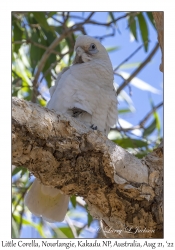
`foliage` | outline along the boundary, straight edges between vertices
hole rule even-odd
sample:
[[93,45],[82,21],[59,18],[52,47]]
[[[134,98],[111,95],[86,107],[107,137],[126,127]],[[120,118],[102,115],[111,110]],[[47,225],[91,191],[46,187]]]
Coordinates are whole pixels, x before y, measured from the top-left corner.
[[[67,66],[71,64],[74,56],[73,51],[75,41],[77,36],[81,34],[87,34],[88,27],[93,26],[101,27],[105,29],[104,35],[96,37],[102,41],[108,37],[113,37],[116,32],[120,32],[118,25],[121,19],[125,19],[128,26],[128,30],[138,42],[140,33],[143,44],[138,50],[143,47],[148,54],[149,50],[149,32],[148,23],[154,26],[154,21],[151,12],[130,12],[124,13],[106,12],[107,21],[102,23],[95,19],[95,12],[76,13],[72,12],[12,12],[12,95],[27,100],[31,100],[45,107],[49,97],[48,88],[54,84],[57,73]],[[92,226],[96,223],[88,212],[88,209],[84,201],[74,196],[72,197],[67,215],[64,223],[57,223],[51,224],[44,222],[40,217],[35,223],[32,215],[24,205],[24,196],[32,182],[32,178],[27,170],[22,166],[19,168],[14,168],[12,175],[12,237],[16,238],[20,237],[22,230],[25,226],[29,226],[33,228],[37,231],[38,237],[69,238],[73,238],[83,236],[96,237],[97,233]],[[136,126],[127,129],[117,124],[108,137],[122,147],[141,158],[157,146],[161,139],[161,126],[159,116],[156,110],[157,108],[151,100],[151,109],[150,114],[144,116],[142,121]],[[133,113],[135,109],[131,98],[123,88],[120,92],[118,97],[119,101],[124,101],[128,107],[119,109],[119,117],[129,113]],[[126,73],[122,75],[121,69],[130,67],[139,69],[141,62],[128,64],[127,61],[138,51],[136,51],[130,56],[114,70],[114,74],[121,76],[125,82]],[[137,82],[137,87],[144,91],[153,89],[149,84],[145,85]],[[106,48],[109,53],[117,52],[121,47],[117,45]],[[136,84],[136,78],[133,77],[131,84]],[[152,141],[151,136],[154,132],[156,139]],[[145,125],[150,118],[153,118],[149,125]],[[139,130],[139,137],[135,130]],[[54,46],[50,47],[57,40]],[[47,59],[42,63],[43,58]],[[114,87],[118,88],[117,83]]]

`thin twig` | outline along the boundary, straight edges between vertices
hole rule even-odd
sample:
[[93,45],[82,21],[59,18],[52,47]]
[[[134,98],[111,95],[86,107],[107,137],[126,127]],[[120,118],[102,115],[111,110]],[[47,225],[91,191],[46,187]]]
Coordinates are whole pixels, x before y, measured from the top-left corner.
[[69,16],[70,12],[67,12],[67,16],[66,14],[64,21],[65,21],[65,24],[69,18]]
[[51,64],[49,68],[46,70],[41,79],[40,82],[41,84],[42,81],[53,68],[61,61],[64,56],[72,52],[70,49],[69,51],[68,51],[60,56],[59,60],[58,60]]
[[63,24],[63,22],[62,22],[54,17],[55,16],[50,17],[55,21],[61,24],[62,26]]
[[[34,42],[33,40],[27,39],[28,40],[18,41],[12,41],[13,44],[24,44],[22,43],[30,44],[28,43],[35,45],[37,47],[39,47],[45,50],[47,50],[48,47],[43,45],[39,43]],[[58,55],[60,55],[60,53],[54,50],[52,50],[51,53]]]
[[[63,11],[62,13],[62,17],[64,21],[63,21],[62,27],[64,31],[64,29],[67,29],[68,28],[66,23],[69,17],[69,14],[68,15],[66,15],[66,12]],[[69,13],[69,12],[68,12]]]
[[78,16],[71,15],[68,17],[78,19],[85,20],[85,18]]
[[146,122],[149,118],[156,110],[157,109],[161,107],[162,105],[163,107],[163,102],[161,102],[161,103],[154,107],[145,117],[140,123],[140,127],[143,127]]
[[115,72],[114,75],[116,75],[120,77],[125,81],[125,78],[119,73]]
[[88,21],[89,24],[93,24],[103,26],[109,26],[114,23],[115,23],[120,20],[127,17],[128,16],[133,16],[138,14],[138,12],[130,12],[113,20],[107,23],[103,23],[97,22],[93,20],[85,20],[84,22]]
[[143,43],[142,45],[141,45],[128,57],[117,66],[114,70],[114,72],[118,70],[121,66],[134,56],[144,45]]
[[120,93],[122,89],[124,89],[135,76],[141,71],[152,58],[157,51],[159,47],[159,46],[158,42],[150,54],[140,65],[130,76],[128,79],[123,82],[117,90],[117,94],[119,94]]
[[122,131],[123,132],[131,131],[132,130],[144,128],[144,125],[152,114],[159,108],[162,106],[163,106],[163,102],[160,103],[156,106],[142,119],[138,125],[128,128],[122,128],[120,125],[120,128],[111,128],[111,130],[116,130],[120,132]]
[[89,21],[91,17],[95,14],[95,12],[91,12],[91,13],[87,18],[85,21]]
[[112,30],[112,33],[104,35],[105,36],[95,36],[95,38],[100,40],[100,42],[104,39],[108,37],[114,36],[115,35],[115,31],[116,31],[114,27],[113,26],[109,27],[112,28],[113,32]]

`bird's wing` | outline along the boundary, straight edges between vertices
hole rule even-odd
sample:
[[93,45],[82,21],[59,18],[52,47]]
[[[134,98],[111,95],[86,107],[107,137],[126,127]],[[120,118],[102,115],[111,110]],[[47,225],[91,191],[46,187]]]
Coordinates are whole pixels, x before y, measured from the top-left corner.
[[70,68],[68,67],[64,67],[66,68],[62,68],[64,69],[59,73],[55,82],[55,85],[51,87],[50,87],[49,91],[50,93],[51,98],[57,86],[59,81],[61,78],[62,74],[68,70]]
[[111,90],[111,94],[110,96],[111,102],[108,109],[107,115],[106,126],[106,131],[108,135],[110,128],[116,124],[118,116],[117,105],[118,101],[117,103],[117,97],[114,89],[112,92]]
[[99,93],[99,86],[94,84],[92,88],[92,86],[93,82],[91,81],[89,85],[89,77],[93,78],[92,77],[87,75],[91,72],[87,70],[86,75],[85,72],[81,72],[81,64],[77,64],[72,66],[63,73],[59,78],[55,87],[50,100],[47,106],[47,108],[63,113],[65,113],[69,110],[76,108],[86,111],[87,113],[92,114],[92,113],[96,106],[96,98],[92,98],[95,94]]
[[106,131],[106,134],[108,134],[110,127],[116,124],[117,116],[117,98],[115,92],[113,89],[113,74],[108,70],[107,65],[102,63],[99,59],[98,61],[93,61],[85,63],[78,65],[73,68],[70,68],[72,75],[76,81],[82,82],[82,85],[77,93],[77,98],[82,99],[82,103],[86,102],[86,106],[91,110],[92,118],[92,124],[96,125],[98,130],[102,131]]

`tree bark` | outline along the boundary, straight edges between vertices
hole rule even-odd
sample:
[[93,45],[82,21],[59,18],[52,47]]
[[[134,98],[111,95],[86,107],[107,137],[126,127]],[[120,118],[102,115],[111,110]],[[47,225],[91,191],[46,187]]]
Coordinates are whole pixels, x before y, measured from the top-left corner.
[[92,216],[102,221],[102,226],[107,238],[154,238],[163,237],[163,214],[162,210],[163,188],[162,180],[163,172],[163,145],[162,145],[144,158],[140,160],[112,142],[101,132],[92,130],[68,115],[64,116],[35,104],[14,97],[12,100],[12,164],[19,166],[26,166],[43,184],[58,188],[68,195],[76,195],[84,197],[88,205],[88,209]]
[[158,12],[153,12],[152,11],[155,22],[156,27],[158,34],[158,39],[162,54],[162,61],[160,65],[160,71],[163,72],[164,70],[164,63],[163,65],[164,59],[164,12],[162,12],[156,11]]

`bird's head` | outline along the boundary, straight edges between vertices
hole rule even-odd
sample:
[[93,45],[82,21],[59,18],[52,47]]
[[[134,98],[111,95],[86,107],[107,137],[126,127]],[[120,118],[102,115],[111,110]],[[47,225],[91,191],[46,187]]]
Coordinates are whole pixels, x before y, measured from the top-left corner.
[[82,63],[87,62],[92,60],[97,59],[108,61],[110,61],[108,54],[104,46],[96,39],[87,35],[82,35],[78,37],[75,44],[74,49],[76,53],[75,60],[74,58],[73,64]]

